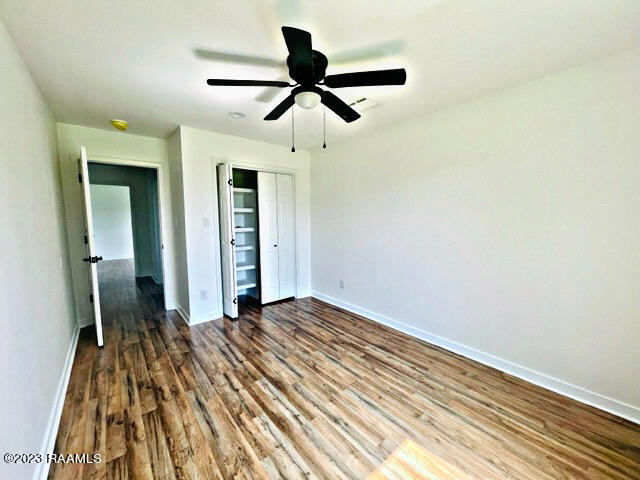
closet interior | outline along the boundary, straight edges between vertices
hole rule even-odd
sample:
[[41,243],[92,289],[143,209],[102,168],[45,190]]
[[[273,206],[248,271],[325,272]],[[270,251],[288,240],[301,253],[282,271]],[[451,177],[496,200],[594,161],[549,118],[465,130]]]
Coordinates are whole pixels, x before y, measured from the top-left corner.
[[225,315],[234,318],[238,316],[238,304],[246,301],[258,301],[263,304],[295,296],[295,221],[293,176],[285,173],[266,172],[232,167],[229,163],[217,166],[218,182],[218,197],[220,220],[220,245],[223,291],[223,307]]
[[239,297],[246,295],[259,300],[259,278],[258,274],[259,268],[258,222],[257,201],[257,171],[233,169],[232,174],[233,208],[233,215],[235,231],[235,264],[237,293]]

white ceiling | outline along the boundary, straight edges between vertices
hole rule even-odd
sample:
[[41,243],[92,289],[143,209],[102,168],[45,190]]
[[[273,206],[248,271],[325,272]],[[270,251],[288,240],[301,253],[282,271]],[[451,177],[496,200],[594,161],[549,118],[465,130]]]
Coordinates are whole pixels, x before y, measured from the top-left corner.
[[[263,79],[280,79],[280,69],[216,62],[196,57],[194,50],[200,48],[232,53],[262,56],[285,60],[286,49],[278,27],[282,25],[296,26],[312,32],[314,48],[329,56],[328,73],[400,67],[406,67],[409,76],[405,86],[337,89],[333,91],[347,102],[366,95],[381,105],[364,113],[361,119],[349,125],[327,111],[328,143],[340,136],[360,134],[420,113],[523,82],[603,56],[640,46],[640,3],[636,0],[336,0],[310,1],[280,0],[119,0],[101,1],[71,0],[0,0],[1,16],[59,121],[108,129],[111,117],[129,120],[131,133],[164,137],[180,124],[286,145],[290,143],[290,114],[273,123],[261,120],[287,93],[285,89],[268,104],[255,99],[264,90],[251,87],[208,87],[204,80],[209,77]],[[309,111],[296,110],[296,142],[299,147],[314,148],[321,144],[322,108]],[[332,54],[387,43],[404,45],[402,51],[382,58],[331,67]],[[246,113],[246,119],[234,120],[226,114],[232,110]]]

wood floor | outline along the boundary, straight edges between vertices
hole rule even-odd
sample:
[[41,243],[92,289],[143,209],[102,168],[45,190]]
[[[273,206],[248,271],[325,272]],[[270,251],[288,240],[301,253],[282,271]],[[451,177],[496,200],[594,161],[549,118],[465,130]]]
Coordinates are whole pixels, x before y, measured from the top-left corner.
[[56,464],[50,470],[50,479],[150,479],[413,479],[594,479],[640,479],[640,426],[568,399],[310,298],[263,307],[245,307],[237,321],[222,319],[189,328],[175,312],[165,313],[157,304],[162,300],[155,285],[136,286],[129,263],[103,262],[100,271],[106,342],[104,349],[97,349],[91,328],[82,330],[55,448],[60,453],[101,453],[105,461],[94,464]]

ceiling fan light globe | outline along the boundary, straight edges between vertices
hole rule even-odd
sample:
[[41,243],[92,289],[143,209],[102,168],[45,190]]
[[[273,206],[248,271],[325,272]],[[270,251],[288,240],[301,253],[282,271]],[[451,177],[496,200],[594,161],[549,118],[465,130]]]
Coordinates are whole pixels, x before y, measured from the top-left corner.
[[298,93],[295,97],[295,103],[300,107],[306,109],[311,109],[317,106],[321,102],[321,97],[318,93],[310,91],[306,91]]

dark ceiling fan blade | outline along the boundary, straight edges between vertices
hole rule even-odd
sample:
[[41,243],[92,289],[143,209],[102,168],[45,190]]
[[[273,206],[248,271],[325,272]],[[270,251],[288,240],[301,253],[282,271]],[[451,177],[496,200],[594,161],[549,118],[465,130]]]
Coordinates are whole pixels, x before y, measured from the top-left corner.
[[352,122],[360,118],[360,114],[353,109],[338,97],[331,92],[327,91],[323,91],[321,101],[322,103],[348,123]]
[[373,71],[358,72],[333,75],[329,75],[324,78],[324,84],[331,88],[337,88],[363,86],[390,85],[403,85],[406,81],[406,71],[403,69],[396,69]]
[[268,121],[272,120],[276,120],[282,116],[286,111],[294,105],[295,101],[294,95],[290,95],[286,98],[271,111],[264,119]]
[[266,57],[254,56],[239,54],[202,49],[194,49],[194,53],[198,58],[229,63],[252,65],[253,66],[259,66],[279,68],[286,67],[286,63],[282,61]]
[[206,84],[213,86],[255,86],[272,87],[276,87],[283,88],[291,86],[288,82],[284,81],[275,81],[253,80],[244,80],[222,79],[208,79]]
[[282,31],[290,56],[293,68],[305,75],[312,75],[313,71],[312,50],[312,42],[310,33],[293,27],[283,26]]

